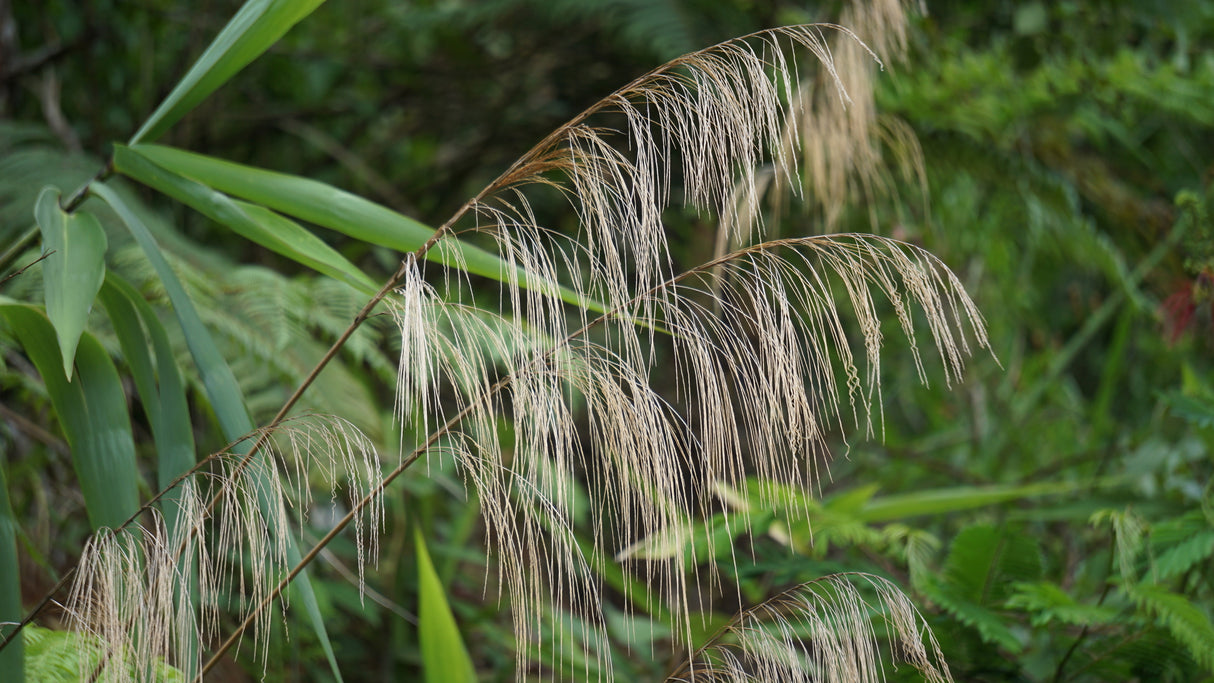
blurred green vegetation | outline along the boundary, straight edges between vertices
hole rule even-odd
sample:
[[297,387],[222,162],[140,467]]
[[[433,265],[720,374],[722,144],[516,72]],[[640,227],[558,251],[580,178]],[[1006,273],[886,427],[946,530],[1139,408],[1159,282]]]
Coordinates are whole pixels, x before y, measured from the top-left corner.
[[[957,681],[1214,680],[1214,188],[1214,1],[1104,2],[933,2],[912,24],[907,58],[889,62],[876,80],[879,111],[907,123],[922,147],[927,187],[900,181],[894,192],[866,197],[844,215],[840,228],[886,235],[924,246],[956,271],[987,318],[995,357],[977,356],[961,385],[921,385],[910,354],[890,354],[883,365],[884,411],[875,439],[840,442],[822,491],[790,493],[789,509],[810,511],[805,522],[780,509],[735,526],[719,515],[701,524],[701,551],[755,562],[722,565],[730,580],[701,596],[705,636],[744,606],[831,571],[867,571],[906,588],[934,629]],[[678,54],[769,25],[836,19],[841,7],[768,0],[449,0],[445,1],[334,0],[323,6],[169,132],[165,144],[329,182],[435,226],[551,129],[629,80]],[[36,196],[50,182],[69,191],[100,169],[112,143],[127,140],[235,10],[235,1],[50,2],[5,4],[0,17],[0,79],[0,278],[37,259],[39,245],[28,239]],[[319,605],[346,680],[413,680],[423,660],[417,630],[418,583],[410,527],[423,529],[437,573],[482,681],[515,678],[511,621],[493,589],[477,508],[458,471],[439,462],[407,477],[387,495],[388,533],[365,600],[359,598],[352,538],[338,538],[311,569]],[[143,213],[238,379],[256,424],[269,419],[366,299],[133,184],[125,190]],[[0,446],[19,549],[24,607],[30,609],[77,560],[88,528],[65,444],[40,377],[9,331],[0,331]],[[374,319],[358,332],[301,407],[348,418],[390,454],[401,435],[390,420],[397,348],[387,321]],[[657,680],[678,656],[661,606],[645,605],[626,575],[608,569],[611,657],[619,679]],[[295,614],[271,642],[269,680],[326,680],[320,644]],[[97,211],[111,243],[106,267],[130,281],[165,315],[168,295],[112,214]],[[166,327],[186,380],[200,455],[225,443],[178,328]],[[395,269],[395,253],[321,229],[316,232],[373,278],[383,280]],[[2,282],[0,294],[18,301],[40,300],[37,268]],[[132,411],[141,468],[154,471],[150,418]],[[820,221],[795,207],[778,218],[784,235],[818,233]],[[301,532],[306,546],[344,511],[337,502],[312,513]],[[97,306],[89,328],[117,359],[123,356],[112,326]],[[583,654],[569,650],[543,660],[560,678],[581,670]],[[703,239],[694,215],[669,217],[670,234]],[[554,606],[548,639],[577,628]],[[220,677],[261,676],[260,664],[233,664]],[[159,487],[150,473],[139,483],[145,500]],[[675,246],[681,259],[704,249],[693,242]]]

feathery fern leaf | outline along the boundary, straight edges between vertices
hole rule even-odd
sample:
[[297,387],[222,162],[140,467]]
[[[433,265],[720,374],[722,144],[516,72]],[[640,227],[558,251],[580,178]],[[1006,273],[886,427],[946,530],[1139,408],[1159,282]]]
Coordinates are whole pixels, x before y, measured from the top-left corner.
[[1195,661],[1209,672],[1214,674],[1214,624],[1208,611],[1192,603],[1187,596],[1173,592],[1154,584],[1145,583],[1125,586],[1126,593],[1139,607],[1155,617],[1158,621],[1175,639],[1186,647]]

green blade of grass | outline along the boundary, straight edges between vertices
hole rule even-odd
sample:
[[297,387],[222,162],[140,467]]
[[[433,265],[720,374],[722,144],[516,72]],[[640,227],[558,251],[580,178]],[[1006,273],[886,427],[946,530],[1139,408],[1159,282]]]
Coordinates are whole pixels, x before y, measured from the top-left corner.
[[105,269],[104,258],[107,247],[107,240],[103,229],[95,217],[83,211],[69,215],[61,209],[59,203],[60,192],[55,187],[45,187],[36,201],[35,218],[42,235],[44,253],[49,253],[42,266],[47,315],[54,326],[62,358],[63,369],[67,379],[71,380],[78,339],[85,329],[92,304],[104,278]]
[[76,356],[77,377],[75,382],[69,381],[62,368],[56,332],[44,312],[32,306],[14,303],[0,303],[0,313],[40,374],[71,449],[74,468],[79,479],[91,525],[95,529],[103,527],[116,528],[127,520],[138,508],[138,472],[136,467],[134,445],[126,402],[119,376],[108,354],[96,339],[87,333],[81,335]]
[[[158,458],[158,486],[163,489],[195,464],[195,447],[183,380],[176,363],[167,333],[155,312],[133,286],[117,275],[109,273],[101,290],[100,298],[107,310],[151,425]],[[170,528],[177,510],[175,505],[167,504],[161,507]]]
[[313,11],[324,0],[248,0],[215,38],[182,79],[130,140],[131,144],[156,139],[211,93],[271,46],[293,26]]
[[[169,297],[195,363],[203,380],[204,387],[226,438],[233,442],[242,442],[232,449],[237,454],[247,453],[251,445],[247,440],[254,427],[248,412],[242,392],[230,368],[198,314],[193,304],[148,229],[113,190],[101,183],[94,183],[89,191],[110,205],[126,225],[158,274]],[[305,610],[335,677],[342,679],[307,571],[302,571],[291,584],[295,594],[303,600]],[[301,558],[294,536],[285,529],[271,529],[273,533],[283,538],[286,544],[288,564],[297,565]],[[271,487],[267,484],[258,487],[260,504],[267,519],[274,518],[269,512],[270,501],[264,496]],[[266,467],[252,467],[253,472],[266,472]],[[256,457],[264,458],[260,452]]]
[[[820,507],[841,518],[860,523],[871,524],[888,522],[926,515],[939,515],[997,505],[1030,498],[1071,493],[1118,485],[1122,481],[1114,476],[1091,482],[1042,482],[1023,484],[947,487],[902,494],[876,496],[876,485],[859,487],[834,494],[821,503],[815,502],[809,493],[792,486],[750,478],[747,482],[752,500],[760,500],[761,491],[770,490],[778,499],[774,510],[799,512]],[[721,485],[717,494],[727,496],[730,501],[743,500]],[[760,507],[753,506],[748,509],[751,514],[764,512]]]
[[1023,485],[962,486],[872,498],[854,513],[857,520],[868,523],[884,522],[925,515],[936,515],[1006,503],[1028,498],[1069,493],[1090,488],[1092,483],[1060,482],[1043,482]]
[[[393,210],[327,184],[297,176],[255,168],[158,144],[115,149],[115,168],[127,175],[132,153],[162,168],[194,180],[218,191],[242,198],[362,241],[390,248],[403,253],[417,250],[431,238],[435,231],[426,225]],[[428,252],[426,258],[441,264],[502,282],[516,278],[522,286],[559,297],[570,304],[601,313],[606,310],[602,303],[583,297],[570,288],[536,278],[510,265],[496,255],[470,244],[454,239],[444,239]]]
[[[24,617],[21,597],[19,567],[17,555],[16,536],[18,524],[13,514],[9,497],[5,472],[7,465],[4,458],[0,455],[0,641],[8,637],[10,633]],[[5,672],[6,680],[18,683],[24,682],[24,661],[23,636],[19,635],[0,652],[0,670]]]
[[219,350],[180,281],[172,270],[149,230],[112,189],[101,183],[94,183],[89,190],[112,207],[139,245],[163,284],[203,382],[205,390],[225,437],[232,441],[243,439],[254,428],[234,375]]
[[419,530],[415,530],[415,538],[418,568],[419,618],[419,635],[426,683],[475,683],[477,679],[475,669],[460,635],[457,625],[448,605],[442,584],[432,564],[422,536]]
[[312,233],[298,224],[263,207],[231,199],[225,194],[155,164],[122,146],[116,146],[114,156],[115,168],[122,173],[187,205],[212,220],[228,227],[245,238],[310,268],[344,282],[369,295],[377,292],[378,286],[368,276]]

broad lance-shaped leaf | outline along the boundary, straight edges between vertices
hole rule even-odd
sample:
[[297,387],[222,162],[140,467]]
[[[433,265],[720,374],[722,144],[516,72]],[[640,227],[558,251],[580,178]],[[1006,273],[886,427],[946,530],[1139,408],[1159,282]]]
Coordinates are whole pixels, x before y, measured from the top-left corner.
[[312,233],[298,224],[263,207],[232,199],[223,193],[163,168],[118,145],[114,157],[115,167],[122,173],[187,205],[216,222],[226,226],[242,236],[310,268],[351,285],[370,296],[380,288],[367,275]]
[[41,310],[30,305],[0,301],[0,313],[40,374],[71,449],[73,463],[85,501],[90,523],[94,529],[103,527],[116,528],[127,520],[138,508],[138,471],[136,467],[134,445],[125,397],[117,371],[108,353],[92,335],[85,333],[80,337],[76,361],[78,375],[75,381],[69,382],[63,370],[55,331],[50,321]]
[[477,679],[475,670],[461,637],[457,625],[448,605],[442,585],[432,564],[421,531],[415,531],[415,539],[418,568],[419,618],[419,635],[426,683],[474,683]]
[[[390,248],[403,253],[416,250],[434,235],[433,229],[417,221],[371,201],[321,182],[297,176],[260,169],[166,146],[144,144],[128,148],[115,146],[115,169],[141,182],[147,182],[139,174],[148,172],[131,162],[134,155],[169,171],[190,178],[218,191],[242,198],[362,241]],[[468,243],[449,238],[443,240],[427,253],[427,259],[480,276],[504,282],[514,278],[524,287],[558,296],[570,304],[598,312],[606,312],[603,304],[582,296],[570,288],[531,276],[522,270],[511,266],[496,255]]]
[[[126,225],[160,278],[181,326],[193,359],[203,379],[204,387],[226,438],[233,442],[244,441],[233,448],[235,454],[247,453],[251,446],[246,439],[254,429],[243,395],[233,374],[176,275],[172,270],[149,230],[114,191],[102,183],[93,183],[90,192],[110,205]],[[305,609],[334,675],[338,680],[342,679],[309,577],[306,570],[300,572],[292,584],[294,591],[303,601]],[[294,536],[285,529],[274,529],[273,533],[281,535],[286,544],[287,560],[291,565],[298,564],[301,558]],[[268,484],[258,487],[259,501],[264,506],[271,504],[265,495],[272,488]],[[255,467],[251,471],[262,472],[265,468]],[[268,520],[273,516],[263,511]]]
[[104,278],[105,269],[104,258],[107,247],[107,240],[103,229],[95,217],[83,211],[72,214],[65,213],[59,206],[60,191],[55,188],[46,186],[39,195],[35,209],[35,217],[43,238],[43,251],[50,254],[43,263],[43,276],[47,314],[54,327],[62,357],[63,370],[68,381],[72,379],[74,359],[79,338],[86,327],[92,304]]
[[211,93],[271,46],[293,26],[313,11],[324,0],[248,0],[225,26],[172,91],[130,140],[131,144],[146,140],[156,139]]

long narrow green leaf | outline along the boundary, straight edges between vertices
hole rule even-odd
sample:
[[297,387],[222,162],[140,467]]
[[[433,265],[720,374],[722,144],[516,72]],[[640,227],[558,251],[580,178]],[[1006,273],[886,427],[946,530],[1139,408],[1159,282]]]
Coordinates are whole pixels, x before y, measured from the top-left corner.
[[118,527],[138,509],[137,474],[134,446],[125,398],[118,374],[107,352],[90,334],[84,333],[80,338],[76,359],[78,374],[75,382],[69,382],[62,368],[56,333],[50,321],[41,310],[25,304],[2,303],[0,312],[40,374],[71,448],[73,461],[92,527]]
[[48,186],[39,195],[35,209],[35,218],[41,232],[44,252],[51,252],[43,264],[43,276],[47,314],[54,326],[61,351],[64,373],[70,382],[72,375],[72,367],[78,341],[86,326],[89,313],[105,273],[104,257],[107,247],[107,240],[103,229],[95,217],[83,211],[72,214],[65,213],[59,206],[60,191]]
[[156,139],[211,93],[271,46],[293,26],[313,11],[324,0],[249,0],[233,17],[167,97],[130,140],[131,144]]
[[133,153],[127,148],[119,146],[115,150],[115,166],[128,176],[176,199],[250,240],[313,269],[347,283],[369,295],[377,291],[378,287],[373,280],[311,232],[294,222],[260,206],[233,200],[223,193],[163,168]]
[[[115,147],[115,169],[143,182],[136,174],[144,170],[132,167],[131,155],[138,155],[162,168],[192,179],[217,190],[250,201],[363,241],[403,252],[415,251],[434,235],[433,229],[415,220],[358,196],[315,180],[251,167],[179,149],[157,145],[141,145],[130,148]],[[603,304],[582,297],[571,289],[544,281],[538,281],[520,269],[515,269],[496,255],[472,245],[453,239],[445,239],[427,253],[428,260],[503,282],[515,277],[525,287],[558,295],[567,303],[604,313]]]
[[[158,457],[158,486],[163,489],[176,478],[190,469],[195,464],[195,447],[183,380],[176,363],[167,333],[155,312],[143,297],[128,282],[110,272],[99,295],[108,312],[150,422]],[[175,506],[169,505],[163,509],[167,519],[175,514]]]
[[419,620],[419,635],[426,683],[475,683],[477,679],[475,669],[461,637],[457,625],[448,605],[441,582],[432,564],[424,541],[420,531],[415,531],[415,539],[418,568]]
[[[8,492],[5,472],[7,464],[0,455],[0,639],[6,638],[24,616],[20,588],[19,566],[17,557],[16,536],[18,525],[13,513]],[[16,683],[24,681],[24,664],[23,637],[19,635],[0,652],[0,671],[5,672],[6,679]]]
[[1084,484],[1069,482],[1044,482],[1035,484],[1013,485],[962,486],[879,497],[868,501],[855,514],[857,520],[869,523],[884,522],[924,515],[936,515],[1000,504],[1021,499],[1068,493],[1090,488],[1090,483]]
[[94,183],[89,190],[111,206],[139,244],[162,283],[169,298],[221,428],[227,438],[234,441],[243,438],[254,428],[235,377],[204,324],[180,281],[172,270],[149,230],[113,190],[101,183]]
[[[192,302],[148,229],[113,190],[101,183],[94,183],[89,191],[111,206],[128,228],[161,279],[186,338],[191,354],[203,380],[204,387],[226,438],[234,442],[247,438],[254,428],[241,391],[231,370],[199,316]],[[308,574],[305,569],[292,583],[292,588],[302,600],[312,626],[336,678],[342,679]],[[288,563],[297,565],[301,558],[294,536],[284,529],[272,529],[273,533],[280,535],[286,543]],[[264,496],[271,486],[258,486],[260,500],[264,508],[271,504]],[[251,445],[246,441],[233,449],[238,453],[247,452]],[[268,520],[273,518],[267,508],[264,512]],[[253,471],[264,472],[267,468],[255,467]]]

